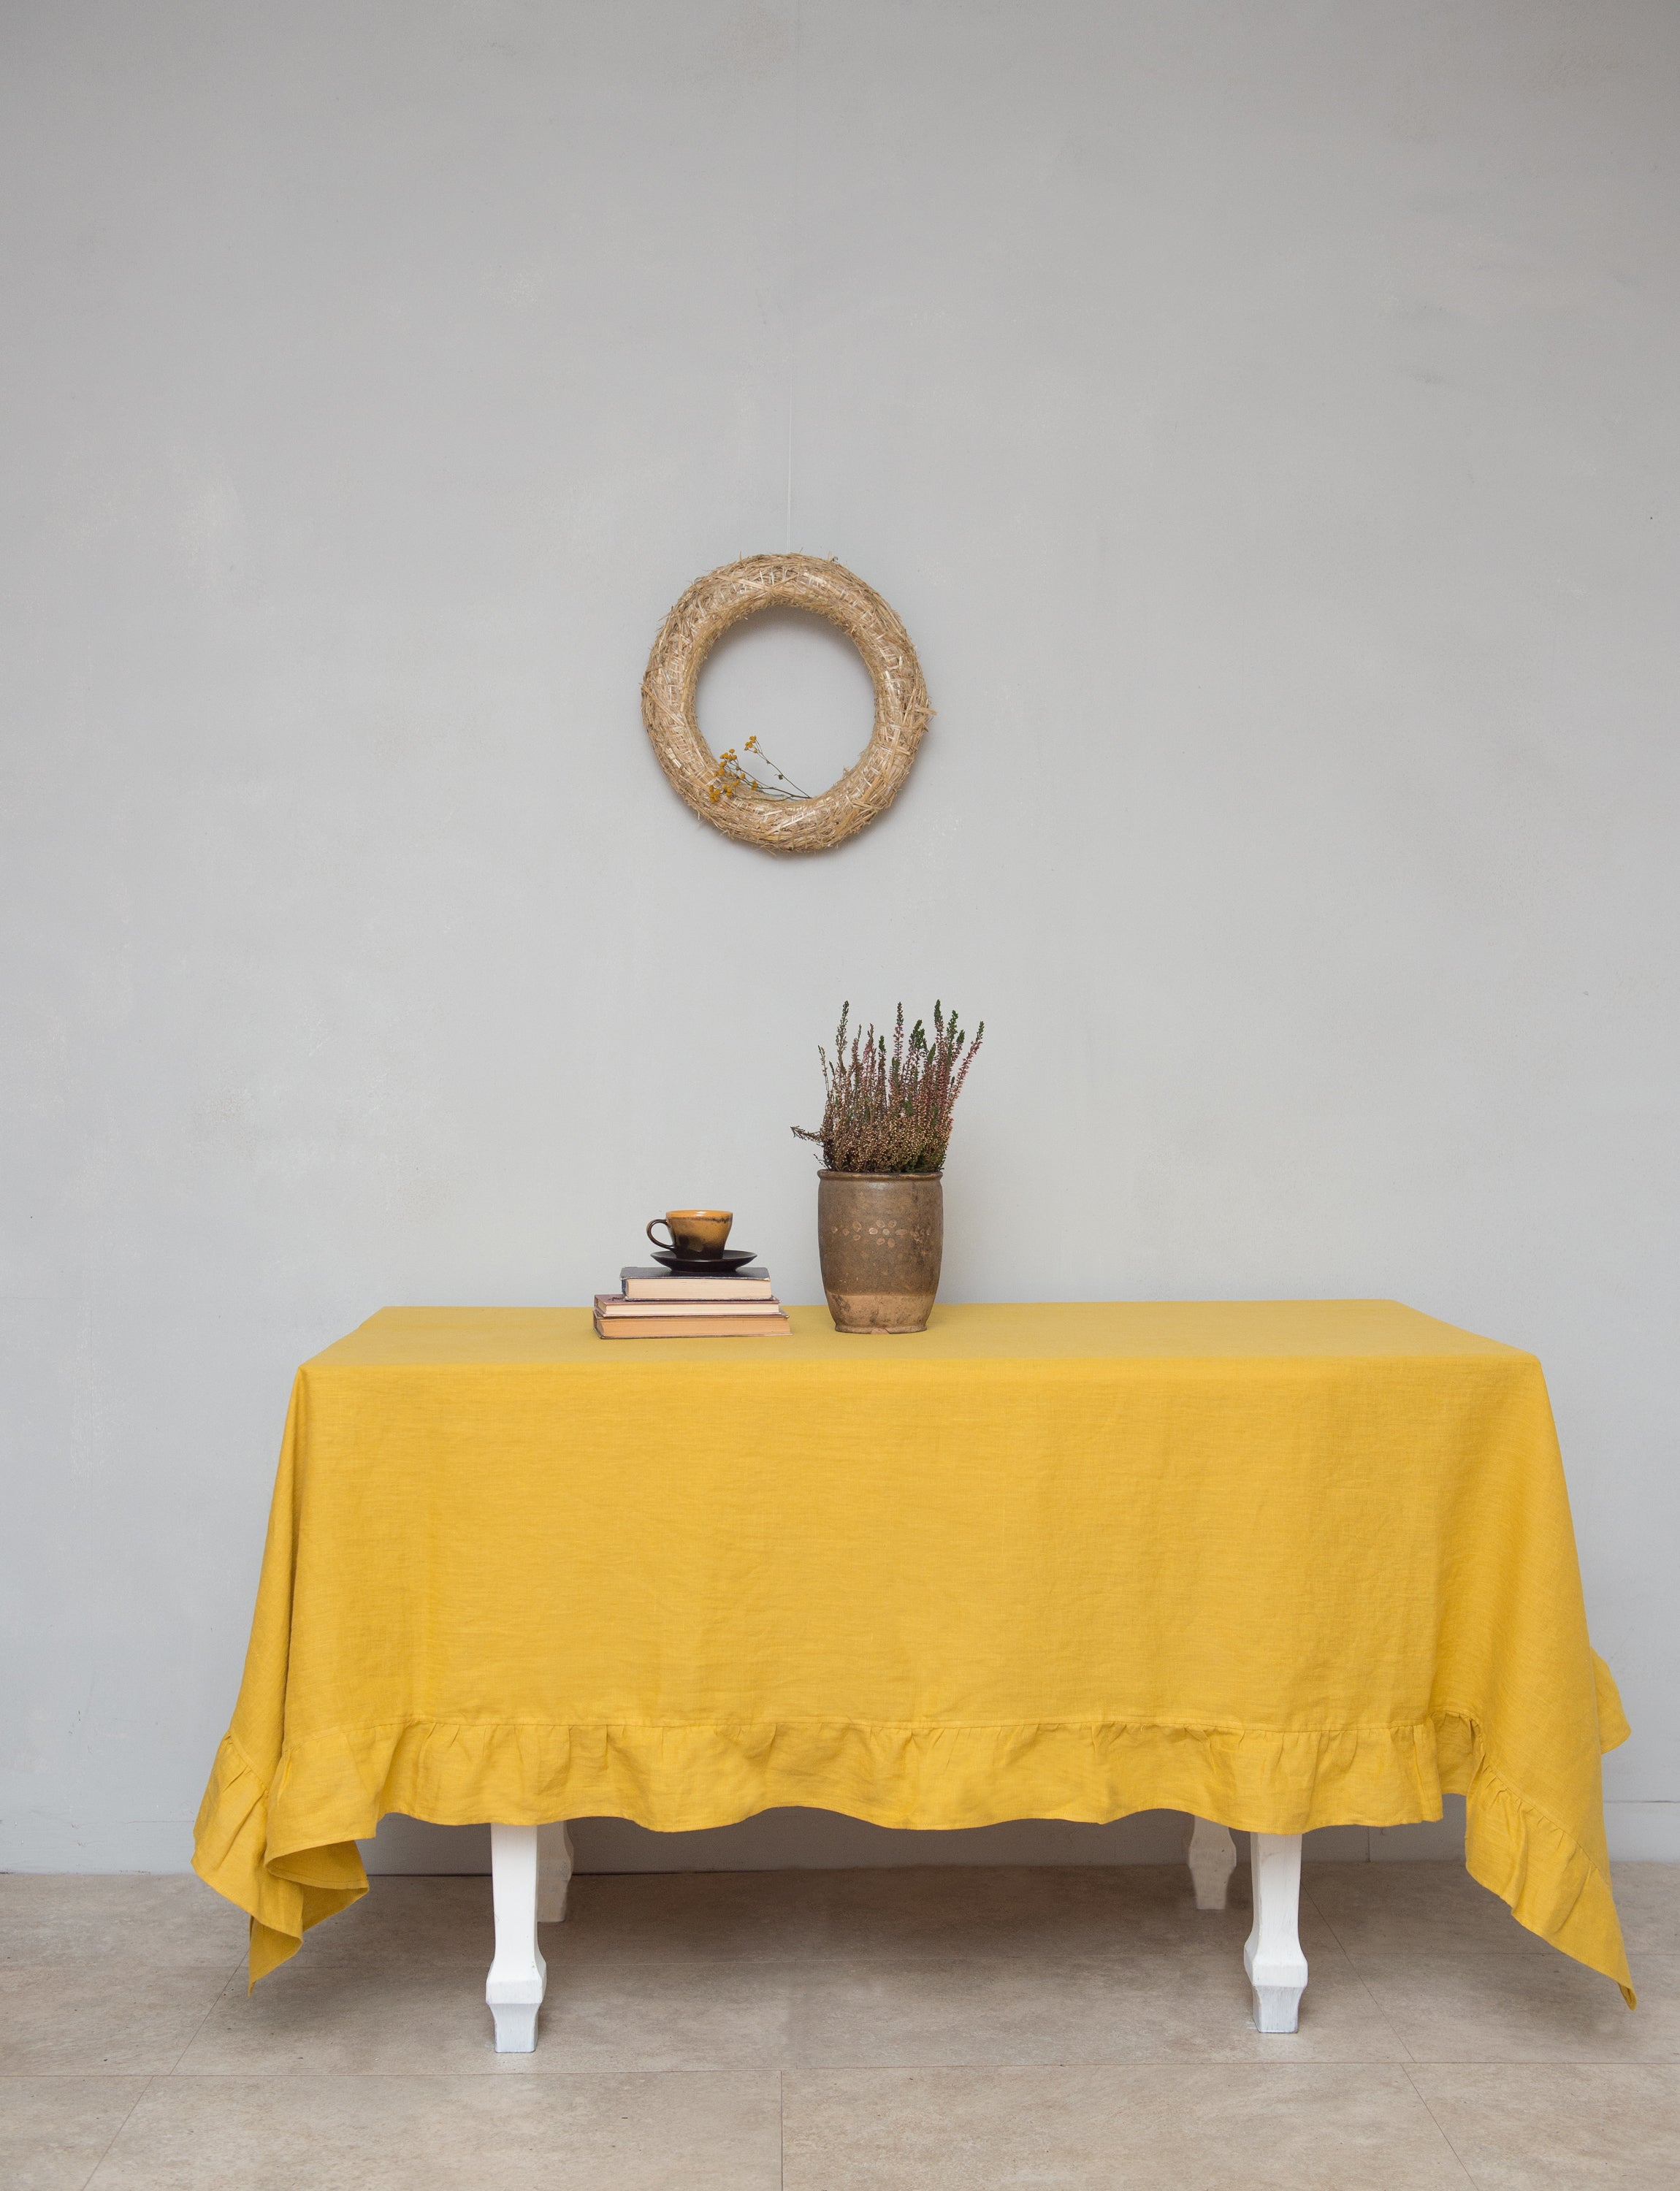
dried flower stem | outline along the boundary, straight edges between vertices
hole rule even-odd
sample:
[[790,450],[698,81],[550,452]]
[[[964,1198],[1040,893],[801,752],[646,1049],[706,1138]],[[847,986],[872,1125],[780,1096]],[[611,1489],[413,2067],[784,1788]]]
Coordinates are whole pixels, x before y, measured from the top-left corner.
[[789,800],[810,797],[776,765],[754,735],[746,740],[744,750],[755,754],[757,760],[777,778],[776,784],[766,784],[748,771],[732,748],[721,754],[717,769],[708,788],[710,803],[744,797]]
[[943,1168],[952,1130],[954,1106],[984,1035],[983,1021],[971,1039],[960,1030],[954,1011],[948,1019],[936,1001],[931,1039],[919,1018],[906,1037],[903,1007],[898,1007],[891,1051],[871,1025],[846,1045],[850,1003],[843,1006],[833,1061],[818,1047],[827,1096],[820,1130],[792,1129],[797,1136],[821,1143],[827,1169],[847,1172],[937,1173]]

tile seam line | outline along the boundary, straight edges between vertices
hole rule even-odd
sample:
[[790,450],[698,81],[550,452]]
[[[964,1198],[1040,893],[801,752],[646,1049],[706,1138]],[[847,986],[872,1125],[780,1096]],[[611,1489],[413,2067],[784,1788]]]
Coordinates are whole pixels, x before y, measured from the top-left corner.
[[1427,2097],[1419,2086],[1414,2071],[1415,2064],[1408,2064],[1405,2070],[1408,2080],[1449,2151],[1462,2171],[1466,2182],[1474,2184],[1477,2180],[1449,2135]]
[[[1191,2054],[1088,2057],[1068,2054],[1052,2059],[1023,2060],[948,2059],[907,2063],[858,2058],[797,2063],[718,2062],[660,2069],[638,2067],[548,2069],[510,2073],[494,2068],[404,2071],[345,2069],[318,2073],[354,2081],[431,2082],[456,2078],[484,2078],[523,2084],[533,2077],[556,2082],[599,2079],[703,2077],[750,2074],[755,2069],[773,2070],[779,2079],[856,2073],[922,2075],[948,2072],[1038,2074],[1065,2070],[1148,2070],[1252,2072],[1258,2075],[1332,2074],[1351,2071],[1392,2071],[1409,2075],[1410,2067],[1546,2067],[1546,2063],[1408,2063],[1389,2057],[1360,2055],[1271,2062],[1260,2056]],[[239,2069],[171,2072],[147,2081],[185,2080],[265,2085],[284,2081],[294,2071]],[[1606,2064],[1615,2067],[1672,2068],[1673,2063]],[[1574,2063],[1551,2066],[1600,2066]]]
[[1329,1931],[1350,1972],[1400,2050],[1400,2065],[1408,2070],[1416,2059],[1404,2037],[1374,1993],[1346,1943],[1342,1941],[1331,1919],[1317,1902],[1303,1872],[1301,1894]]
[[247,1957],[242,1956],[231,1966],[228,1977],[224,1984],[213,1996],[191,2033],[176,2055],[168,2069],[158,2074],[164,2078],[173,2076],[179,2071],[181,2063],[220,2003],[225,1999],[230,1990],[240,1983],[248,1968]]
[[243,1955],[232,1966],[224,1985],[214,1996],[169,2069],[160,2074],[167,2077],[199,2074],[181,2069],[183,2063],[212,2016],[231,1993],[242,1999],[246,1995],[239,1989],[248,1987],[248,1956]]
[[[523,2085],[535,2076],[555,2082],[635,2079],[652,2080],[686,2078],[715,2080],[720,2075],[748,2075],[759,2071],[783,2075],[782,2067],[759,2063],[739,2063],[725,2061],[692,2066],[656,2069],[638,2066],[506,2071],[490,2064],[481,2069],[298,2070],[290,2065],[276,2070],[247,2067],[170,2071],[147,2080],[148,2083],[177,2080],[201,2085],[219,2082],[244,2086],[276,2083],[299,2075],[332,2077],[360,2084],[376,2081],[437,2083],[459,2078],[476,2080],[484,2077]],[[38,2071],[0,2076],[0,2085],[9,2081],[40,2081],[48,2077],[86,2080],[88,2073],[72,2070],[60,2073]],[[1130,2064],[1095,2063],[1073,2066],[1113,2067]],[[795,2065],[795,2074],[804,2074],[804,2065]],[[1055,2065],[1026,2064],[1028,2069]],[[493,2052],[487,2040],[486,2052]]]
[[140,2089],[112,2132],[110,2139],[96,2160],[81,2187],[81,2191],[88,2191],[134,2113],[157,2079],[149,2075],[143,2081]]
[[[777,2064],[778,2078],[859,2073],[920,2076],[949,2072],[1039,2074],[1068,2069],[1101,2071],[1141,2069],[1251,2071],[1258,2074],[1335,2073],[1353,2070],[1409,2072],[1410,2064],[1393,2057],[1359,2055],[1273,2062],[1256,2056],[1191,2054],[1090,2057],[1068,2054],[1039,2060],[949,2059],[904,2063],[851,2058]],[[652,2070],[532,2071],[525,2074],[563,2077],[577,2075],[716,2075],[739,2073],[759,2065],[722,2061],[692,2069]],[[440,2074],[500,2074],[492,2069],[482,2072],[444,2072]],[[1250,2022],[1243,2028],[1258,2039]],[[251,2075],[268,2073],[203,2073]],[[430,2073],[371,2073],[367,2075]]]
[[1591,2056],[1583,2054],[1478,2056],[1473,2054],[1411,2055],[1412,2067],[1447,2070],[1480,2069],[1503,2070],[1524,2069],[1643,2069],[1680,2070],[1680,2050],[1668,2054],[1652,2057]]

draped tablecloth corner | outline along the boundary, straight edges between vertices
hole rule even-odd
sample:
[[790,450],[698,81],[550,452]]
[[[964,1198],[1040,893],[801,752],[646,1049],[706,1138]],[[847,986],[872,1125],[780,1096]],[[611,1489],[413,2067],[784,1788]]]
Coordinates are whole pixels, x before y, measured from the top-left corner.
[[1597,1758],[1629,1733],[1609,1671],[1590,1648],[1564,1482],[1542,1374],[1535,1357],[1387,1301],[949,1306],[918,1336],[839,1336],[822,1310],[794,1310],[794,1338],[772,1348],[727,1339],[603,1347],[585,1311],[385,1310],[301,1369],[293,1385],[243,1682],[196,1824],[194,1869],[250,1915],[252,1984],[367,1888],[357,1846],[390,1811],[451,1824],[616,1815],[663,1831],[720,1825],[782,1804],[826,1808],[894,1827],[956,1828],[1031,1816],[1100,1822],[1160,1807],[1273,1834],[1438,1818],[1444,1789],[1466,1796],[1466,1867],[1529,1928],[1633,1994],[1609,1877]]

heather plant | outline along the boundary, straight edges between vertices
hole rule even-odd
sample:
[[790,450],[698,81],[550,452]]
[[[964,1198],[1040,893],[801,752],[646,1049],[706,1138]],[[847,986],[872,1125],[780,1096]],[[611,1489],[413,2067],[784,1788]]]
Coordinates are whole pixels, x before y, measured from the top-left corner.
[[849,1002],[843,1006],[833,1060],[819,1045],[826,1094],[825,1109],[820,1130],[792,1129],[796,1136],[821,1143],[826,1168],[851,1173],[937,1174],[942,1169],[952,1130],[954,1107],[984,1035],[983,1021],[971,1039],[936,1001],[931,1038],[920,1018],[906,1036],[903,1007],[899,1004],[891,1050],[871,1025],[863,1033],[853,1032],[848,1050]]

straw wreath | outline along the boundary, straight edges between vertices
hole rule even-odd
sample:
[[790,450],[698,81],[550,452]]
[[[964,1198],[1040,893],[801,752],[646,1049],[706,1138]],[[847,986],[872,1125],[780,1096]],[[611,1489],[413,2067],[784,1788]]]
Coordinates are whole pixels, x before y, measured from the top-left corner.
[[[697,815],[737,840],[776,851],[821,851],[839,844],[876,818],[891,804],[908,773],[931,714],[915,650],[897,616],[870,587],[837,561],[791,554],[750,557],[713,571],[691,585],[669,613],[653,645],[642,687],[644,721],[662,767],[679,794]],[[816,612],[838,626],[853,641],[870,673],[876,697],[872,737],[859,759],[832,788],[814,797],[757,795],[739,787],[752,781],[735,768],[730,788],[719,794],[735,756],[715,757],[697,727],[694,703],[699,672],[711,647],[728,628],[763,608],[789,606]]]

